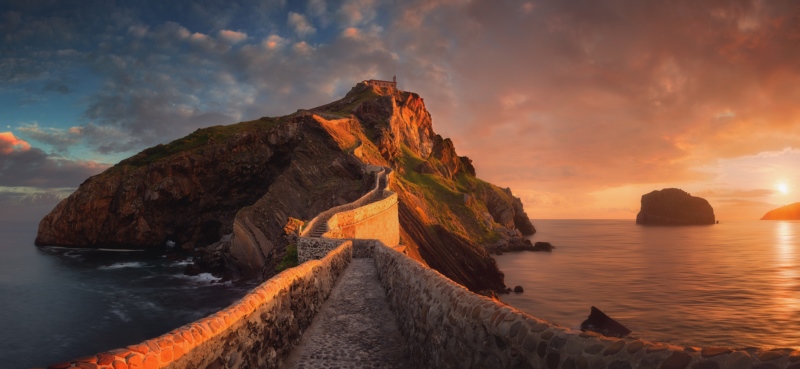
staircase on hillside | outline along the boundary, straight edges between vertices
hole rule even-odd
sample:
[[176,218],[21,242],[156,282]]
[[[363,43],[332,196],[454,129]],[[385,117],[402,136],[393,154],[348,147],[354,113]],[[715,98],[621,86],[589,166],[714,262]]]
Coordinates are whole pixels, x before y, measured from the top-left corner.
[[309,237],[316,238],[318,238],[322,236],[328,230],[326,221],[321,223],[310,233]]

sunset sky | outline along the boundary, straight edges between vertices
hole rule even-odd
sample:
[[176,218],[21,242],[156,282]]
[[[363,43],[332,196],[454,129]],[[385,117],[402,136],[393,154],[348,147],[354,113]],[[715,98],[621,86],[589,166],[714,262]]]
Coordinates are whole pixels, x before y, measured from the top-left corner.
[[664,1],[346,0],[342,1],[218,0],[198,1],[0,0],[0,219],[37,219],[88,177],[149,146],[179,138],[201,127],[291,113],[300,108],[311,108],[342,97],[356,82],[370,78],[389,79],[396,73],[400,89],[420,93],[433,117],[435,131],[454,140],[459,154],[471,157],[481,178],[514,191],[532,218],[635,218],[641,195],[656,189],[676,186],[710,201],[719,219],[756,219],[773,208],[800,200],[800,1]]

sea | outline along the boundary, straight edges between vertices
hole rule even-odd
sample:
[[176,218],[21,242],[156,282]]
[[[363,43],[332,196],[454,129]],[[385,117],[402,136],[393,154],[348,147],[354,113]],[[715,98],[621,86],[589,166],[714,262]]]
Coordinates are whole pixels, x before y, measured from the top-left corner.
[[40,367],[129,345],[153,338],[222,309],[245,295],[253,286],[237,286],[223,282],[209,274],[188,277],[183,271],[189,260],[177,260],[139,251],[120,252],[41,247],[34,246],[38,222],[0,221],[0,367],[10,369]]
[[537,232],[530,241],[547,241],[557,247],[551,252],[518,252],[495,256],[508,286],[522,285],[524,293],[504,295],[500,298],[510,305],[534,316],[568,328],[579,328],[593,305],[634,332],[630,335],[647,340],[689,346],[715,345],[738,347],[762,346],[800,348],[800,221],[722,221],[717,225],[671,227],[639,226],[632,220],[533,220]]
[[[710,226],[665,227],[639,226],[632,220],[532,220],[538,231],[530,240],[550,242],[557,247],[551,252],[518,252],[495,256],[509,286],[522,285],[524,292],[500,297],[507,303],[534,316],[568,328],[578,328],[594,305],[633,331],[632,336],[679,345],[767,346],[800,348],[800,221],[726,221]],[[0,222],[0,363],[3,368],[16,369],[43,366],[136,343],[157,336],[230,305],[254,287],[226,284],[207,274],[191,277],[182,274],[188,260],[170,260],[159,255],[140,252],[107,252],[34,246],[36,222]]]

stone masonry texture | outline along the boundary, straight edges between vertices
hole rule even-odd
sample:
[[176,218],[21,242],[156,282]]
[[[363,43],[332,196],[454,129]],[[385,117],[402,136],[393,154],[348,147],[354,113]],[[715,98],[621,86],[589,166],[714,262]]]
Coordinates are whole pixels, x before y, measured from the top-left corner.
[[338,281],[330,297],[304,336],[299,346],[295,348],[283,367],[289,369],[318,368],[410,368],[405,343],[396,324],[394,315],[389,309],[384,289],[379,284],[374,263],[371,259],[354,259]]
[[302,264],[281,273],[259,286],[237,303],[210,316],[139,344],[50,366],[54,369],[77,368],[125,369],[188,368],[275,368],[292,353],[285,365],[295,368],[354,368],[358,367],[413,368],[671,369],[800,369],[800,351],[786,348],[684,347],[646,341],[633,337],[619,339],[565,328],[531,316],[493,299],[478,295],[396,250],[397,214],[397,196],[383,189],[393,173],[379,167],[367,168],[377,173],[375,188],[357,201],[320,214],[312,223],[321,224],[333,218],[335,227],[329,228],[325,238],[299,237],[298,252]]
[[472,293],[439,273],[388,247],[381,246],[373,248],[373,256],[379,278],[387,293],[391,309],[395,313],[399,328],[406,340],[413,366],[420,368],[493,368],[604,369],[715,369],[719,368],[744,369],[774,369],[781,368],[800,369],[800,351],[789,349],[706,347],[683,347],[651,342],[634,338],[610,338],[591,332],[582,332],[561,327],[533,317],[500,302]]
[[285,357],[299,340],[331,292],[338,278],[346,268],[352,257],[352,242],[346,241],[321,260],[314,260],[284,271],[257,287],[243,298],[229,307],[212,315],[174,330],[159,337],[134,345],[50,366],[54,369],[73,368],[98,368],[102,369],[211,368],[277,368],[280,360]]

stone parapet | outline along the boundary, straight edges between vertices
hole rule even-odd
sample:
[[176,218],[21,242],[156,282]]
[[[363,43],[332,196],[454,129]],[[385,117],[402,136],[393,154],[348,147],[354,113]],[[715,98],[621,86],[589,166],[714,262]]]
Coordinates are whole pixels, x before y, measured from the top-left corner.
[[800,368],[800,351],[789,349],[769,349],[755,348],[733,349],[725,347],[684,347],[651,342],[633,338],[608,338],[592,332],[583,332],[562,327],[534,317],[495,300],[472,293],[439,273],[388,247],[381,245],[373,249],[373,256],[381,283],[387,291],[390,305],[405,338],[415,367],[426,368],[474,368],[621,369],[643,368],[648,369],[735,369],[756,368],[761,369]]
[[138,344],[51,366],[55,369],[82,368],[116,369],[123,368],[173,369],[184,368],[276,368],[297,342],[331,292],[336,281],[352,259],[353,249],[352,242],[338,239],[340,246],[320,260],[314,260],[284,271],[255,288],[247,295],[229,307],[198,321],[186,325],[161,336]]
[[357,208],[332,215],[327,223],[328,231],[322,235],[328,238],[361,239],[377,239],[389,246],[399,245],[398,197],[396,193],[388,191],[383,191],[383,199]]
[[[360,198],[350,203],[331,208],[319,214],[308,223],[300,233],[300,237],[308,237],[315,228],[321,224],[325,223],[333,215],[340,212],[351,210],[369,203],[383,194],[383,190],[381,187],[381,180],[385,180],[390,169],[381,167],[381,171],[376,171],[375,185],[372,189]],[[367,170],[371,172],[373,170]]]
[[324,258],[330,251],[337,249],[340,245],[349,240],[308,237],[300,237],[297,242],[298,262],[300,264],[310,260],[318,260]]

